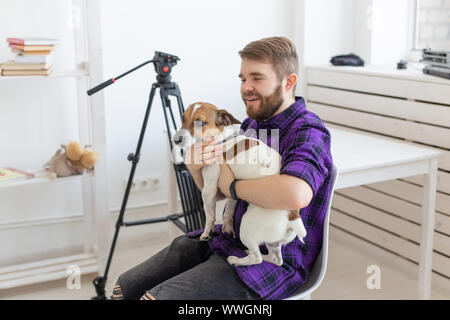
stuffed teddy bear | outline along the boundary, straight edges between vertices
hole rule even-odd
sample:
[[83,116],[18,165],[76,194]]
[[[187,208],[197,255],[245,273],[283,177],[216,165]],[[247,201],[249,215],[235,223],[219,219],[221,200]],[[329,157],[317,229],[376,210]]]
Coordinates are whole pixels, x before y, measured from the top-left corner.
[[77,142],[71,140],[65,148],[67,156],[74,166],[82,173],[86,170],[84,169],[91,170],[97,161],[98,159],[98,153],[91,149],[90,146],[81,147]]
[[82,147],[75,141],[70,141],[67,145],[61,144],[62,149],[58,149],[53,156],[44,166],[50,173],[50,178],[54,179],[57,177],[64,177],[76,174],[80,174],[84,173],[84,170],[92,170],[98,158],[98,153],[93,150],[88,146]]

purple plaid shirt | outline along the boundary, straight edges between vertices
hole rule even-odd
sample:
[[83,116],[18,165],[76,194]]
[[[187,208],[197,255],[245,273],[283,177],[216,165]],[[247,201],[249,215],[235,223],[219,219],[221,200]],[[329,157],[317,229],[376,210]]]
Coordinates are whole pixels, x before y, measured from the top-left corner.
[[[308,235],[304,238],[305,244],[301,243],[297,237],[291,242],[282,246],[283,266],[278,266],[264,261],[260,264],[234,268],[242,281],[263,299],[282,299],[290,296],[307,280],[309,273],[322,245],[323,225],[330,193],[333,162],[330,150],[331,137],[329,132],[320,118],[315,114],[307,110],[303,98],[297,97],[295,103],[281,113],[267,121],[258,121],[246,118],[242,124],[241,129],[245,135],[250,136],[255,133],[259,136],[259,129],[267,129],[267,144],[273,147],[271,141],[271,129],[279,129],[279,151],[282,157],[281,174],[287,174],[300,178],[309,184],[313,191],[313,198],[308,206],[299,211]],[[237,239],[227,234],[222,233],[220,224],[215,226],[215,236],[208,242],[212,251],[225,259],[231,255],[241,257],[246,256],[245,247],[239,239],[240,224],[248,205],[245,201],[239,200],[236,207],[234,217],[234,228]],[[187,234],[192,237],[201,234],[202,230]],[[262,253],[267,254],[266,246],[261,246]]]

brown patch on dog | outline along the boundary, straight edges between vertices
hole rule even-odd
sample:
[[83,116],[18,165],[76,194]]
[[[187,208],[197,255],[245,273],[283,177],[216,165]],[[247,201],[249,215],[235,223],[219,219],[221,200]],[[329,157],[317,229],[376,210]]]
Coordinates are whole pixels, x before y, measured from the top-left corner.
[[[259,145],[259,141],[250,139],[244,139],[235,144],[233,148],[233,156],[230,158],[233,158],[237,156],[240,152],[245,151],[251,148],[252,147]],[[223,157],[227,160],[228,150],[231,150],[231,148],[223,152]]]
[[300,218],[299,210],[291,210],[288,215],[288,221],[292,221]]
[[[191,136],[197,135],[199,137],[204,138],[219,135],[224,129],[224,125],[228,125],[228,123],[236,123],[237,119],[233,118],[231,114],[224,110],[220,110],[214,105],[209,103],[203,102],[197,102],[190,105],[183,115],[183,122],[181,128],[189,130]],[[201,132],[194,132],[195,121],[202,121]],[[194,109],[197,104],[199,108]]]

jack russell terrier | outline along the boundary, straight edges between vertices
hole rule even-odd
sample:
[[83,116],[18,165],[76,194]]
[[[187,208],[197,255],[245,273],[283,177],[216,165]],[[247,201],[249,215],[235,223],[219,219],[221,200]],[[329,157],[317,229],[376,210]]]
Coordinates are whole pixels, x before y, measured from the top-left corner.
[[[183,156],[192,144],[207,137],[214,137],[216,141],[223,141],[223,157],[226,164],[228,164],[236,179],[252,179],[279,174],[281,166],[281,157],[278,152],[259,140],[242,135],[236,135],[237,130],[230,130],[233,124],[241,124],[230,113],[209,103],[198,102],[190,105],[183,115],[183,124],[173,137],[174,145],[172,154],[174,162],[178,164],[184,161]],[[239,266],[258,264],[264,260],[279,266],[283,263],[281,251],[281,246],[292,241],[297,235],[302,242],[307,233],[297,210],[278,210],[263,208],[250,203],[242,219],[240,229],[240,240],[248,249],[248,256],[241,258],[234,256],[229,256],[227,260],[229,264]],[[204,184],[202,195],[206,217],[206,225],[200,239],[206,241],[210,239],[210,234],[213,230],[215,221],[217,195],[220,170],[220,164],[216,162],[202,168],[202,173]],[[235,236],[233,228],[233,217],[237,200],[227,198],[222,231]],[[263,244],[267,245],[268,255],[262,255],[258,246]]]

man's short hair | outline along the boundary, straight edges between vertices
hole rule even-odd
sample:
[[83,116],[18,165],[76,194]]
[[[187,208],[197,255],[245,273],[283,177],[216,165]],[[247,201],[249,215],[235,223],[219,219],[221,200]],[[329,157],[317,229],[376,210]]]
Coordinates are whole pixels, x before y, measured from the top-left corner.
[[[294,43],[285,37],[269,37],[248,43],[243,50],[239,51],[239,55],[243,59],[262,61],[272,63],[280,81],[285,77],[292,73],[298,74],[298,57]],[[293,93],[295,96],[295,85],[293,89]]]

